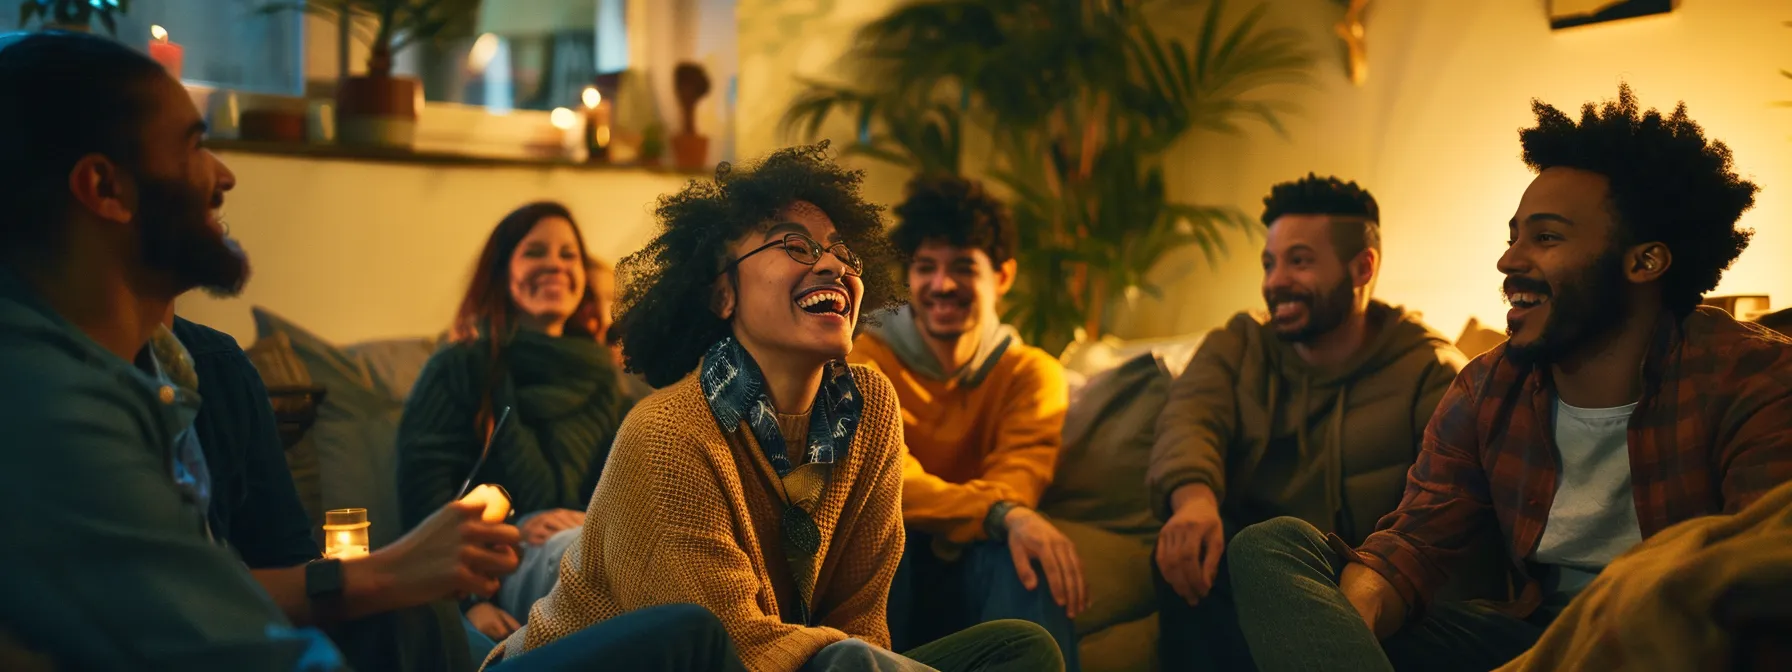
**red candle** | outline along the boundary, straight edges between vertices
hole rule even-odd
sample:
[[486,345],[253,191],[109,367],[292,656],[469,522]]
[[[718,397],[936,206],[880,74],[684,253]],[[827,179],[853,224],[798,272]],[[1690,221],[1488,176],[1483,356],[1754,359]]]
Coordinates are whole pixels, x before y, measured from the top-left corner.
[[151,27],[152,38],[148,51],[151,58],[161,64],[172,77],[180,79],[182,70],[183,50],[181,46],[170,41],[166,30],[159,25]]

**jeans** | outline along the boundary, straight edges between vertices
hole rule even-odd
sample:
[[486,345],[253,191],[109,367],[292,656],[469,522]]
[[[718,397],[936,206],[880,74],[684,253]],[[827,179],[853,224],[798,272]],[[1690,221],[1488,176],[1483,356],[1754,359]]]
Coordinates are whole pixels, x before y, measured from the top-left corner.
[[680,604],[644,608],[601,622],[510,659],[502,660],[489,668],[493,672],[536,672],[577,671],[596,669],[633,670],[652,670],[658,672],[744,672],[745,668],[731,640],[720,621],[708,610],[696,605]]
[[1000,620],[981,624],[899,655],[857,639],[849,639],[824,647],[801,670],[807,672],[1051,672],[1063,669],[1063,662],[1050,635],[1036,624],[1015,620]]
[[1285,516],[1243,529],[1229,545],[1230,575],[1241,630],[1255,660],[1262,670],[1333,670],[1361,672],[1384,670],[1488,671],[1509,662],[1536,643],[1556,611],[1541,609],[1529,619],[1517,619],[1498,612],[1482,601],[1442,602],[1430,606],[1421,618],[1379,642],[1337,585],[1344,564],[1328,547],[1321,532],[1303,521]]
[[503,579],[498,592],[493,597],[492,602],[515,618],[519,624],[527,624],[529,611],[535,602],[549,593],[557,582],[561,560],[567,549],[576,544],[581,537],[581,528],[572,528],[552,535],[542,545],[524,545],[517,571]]
[[980,542],[966,547],[956,563],[939,559],[931,550],[932,536],[911,532],[890,593],[888,611],[892,640],[898,650],[913,648],[918,642],[933,641],[970,626],[1006,619],[1025,621],[1041,626],[1056,643],[1068,672],[1079,672],[1078,641],[1073,622],[1064,608],[1055,603],[1038,562],[1033,567],[1040,581],[1037,588],[1029,591],[1021,583],[1006,543]]

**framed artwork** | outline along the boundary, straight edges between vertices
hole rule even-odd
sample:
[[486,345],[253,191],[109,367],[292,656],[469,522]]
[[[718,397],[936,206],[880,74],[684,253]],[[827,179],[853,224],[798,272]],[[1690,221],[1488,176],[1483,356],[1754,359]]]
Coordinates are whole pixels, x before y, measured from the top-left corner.
[[1670,13],[1676,4],[1676,0],[1547,0],[1551,29],[1558,30],[1646,16]]

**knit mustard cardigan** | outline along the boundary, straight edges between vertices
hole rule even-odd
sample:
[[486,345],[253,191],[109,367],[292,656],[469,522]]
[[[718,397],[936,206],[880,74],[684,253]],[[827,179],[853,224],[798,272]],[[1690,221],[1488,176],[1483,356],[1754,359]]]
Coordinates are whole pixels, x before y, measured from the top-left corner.
[[758,448],[727,440],[714,421],[695,373],[641,401],[625,419],[589,506],[581,540],[563,557],[558,584],[531,608],[527,625],[506,639],[506,659],[634,609],[670,603],[695,603],[715,612],[735,642],[747,667],[757,672],[794,672],[826,645],[852,637],[889,648],[886,601],[903,547],[901,508],[903,438],[897,400],[890,382],[874,369],[854,365],[850,369],[864,402],[861,422],[852,444],[835,466],[813,514],[822,534],[821,561],[814,564],[813,627],[784,623],[779,616],[779,596],[795,589],[779,572],[790,571],[782,555],[779,523],[783,500],[770,465]]

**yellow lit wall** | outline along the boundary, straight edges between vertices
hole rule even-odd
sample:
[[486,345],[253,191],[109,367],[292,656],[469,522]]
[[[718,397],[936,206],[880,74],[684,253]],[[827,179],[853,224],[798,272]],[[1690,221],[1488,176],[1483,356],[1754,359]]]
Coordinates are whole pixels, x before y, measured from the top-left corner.
[[246,348],[256,339],[249,306],[264,306],[332,341],[346,344],[368,339],[432,335],[446,328],[471,274],[473,264],[493,226],[512,209],[532,200],[557,199],[572,209],[593,256],[613,261],[645,244],[651,233],[653,199],[680,188],[688,178],[673,174],[620,170],[580,170],[561,168],[481,168],[313,160],[228,152],[221,154],[238,178],[238,187],[227,196],[225,210],[232,232],[250,254],[254,274],[241,298],[218,300],[194,291],[177,302],[177,313],[231,334]]
[[[1167,169],[1180,196],[1200,202],[1234,204],[1254,216],[1269,185],[1315,170],[1361,181],[1377,195],[1383,209],[1385,263],[1378,296],[1423,312],[1433,327],[1454,337],[1471,315],[1498,326],[1504,322],[1494,263],[1504,244],[1505,225],[1531,176],[1518,159],[1517,130],[1531,122],[1531,97],[1570,107],[1615,96],[1619,81],[1629,81],[1646,105],[1669,107],[1682,98],[1711,134],[1731,144],[1740,171],[1764,187],[1756,207],[1743,221],[1758,230],[1756,242],[1725,278],[1719,293],[1775,293],[1778,306],[1792,301],[1792,109],[1770,107],[1771,100],[1792,100],[1792,83],[1777,72],[1792,65],[1792,3],[1751,0],[1687,0],[1672,15],[1552,33],[1543,1],[1374,0],[1368,17],[1369,81],[1359,89],[1344,80],[1343,47],[1332,30],[1343,9],[1333,0],[1272,0],[1271,21],[1307,32],[1322,55],[1315,87],[1285,91],[1305,112],[1288,120],[1286,139],[1260,128],[1243,137],[1199,135],[1171,155]],[[835,76],[834,61],[850,42],[852,30],[894,4],[891,0],[740,0],[742,67],[740,154],[749,157],[786,143],[775,122],[797,85],[794,76]],[[1174,335],[1213,328],[1237,310],[1259,306],[1258,240],[1242,233],[1227,238],[1231,254],[1211,267],[1195,252],[1174,256],[1153,273],[1168,289],[1165,300],[1140,297],[1118,324],[1118,334],[1133,337]],[[900,197],[901,174],[864,161],[871,174],[867,192],[886,203]],[[851,130],[839,124],[828,129],[837,137]],[[1240,13],[1250,3],[1234,1],[1230,10]]]
[[[1268,185],[1316,170],[1358,180],[1377,194],[1382,210],[1386,260],[1377,295],[1422,312],[1434,327],[1454,338],[1471,315],[1498,327],[1505,324],[1494,263],[1503,248],[1507,222],[1531,176],[1520,161],[1516,130],[1532,123],[1531,98],[1570,108],[1615,96],[1620,81],[1629,81],[1645,106],[1670,108],[1681,99],[1708,133],[1731,146],[1739,172],[1763,188],[1743,224],[1758,231],[1752,246],[1725,276],[1716,293],[1771,293],[1777,308],[1792,305],[1792,108],[1772,107],[1775,100],[1792,100],[1792,83],[1778,74],[1792,63],[1792,3],[1741,0],[1687,0],[1671,15],[1552,33],[1541,2],[1460,2],[1452,0],[1376,0],[1367,25],[1371,79],[1360,89],[1344,81],[1340,42],[1328,36],[1339,10],[1326,0],[1285,0],[1275,4],[1278,20],[1310,32],[1327,47],[1319,87],[1295,95],[1306,112],[1290,122],[1286,141],[1265,130],[1244,138],[1197,138],[1172,168],[1193,196],[1233,203],[1255,215]],[[1215,269],[1200,264],[1161,305],[1141,304],[1121,330],[1130,336],[1165,335],[1210,328],[1236,310],[1260,305],[1255,241],[1235,235],[1232,256]]]

